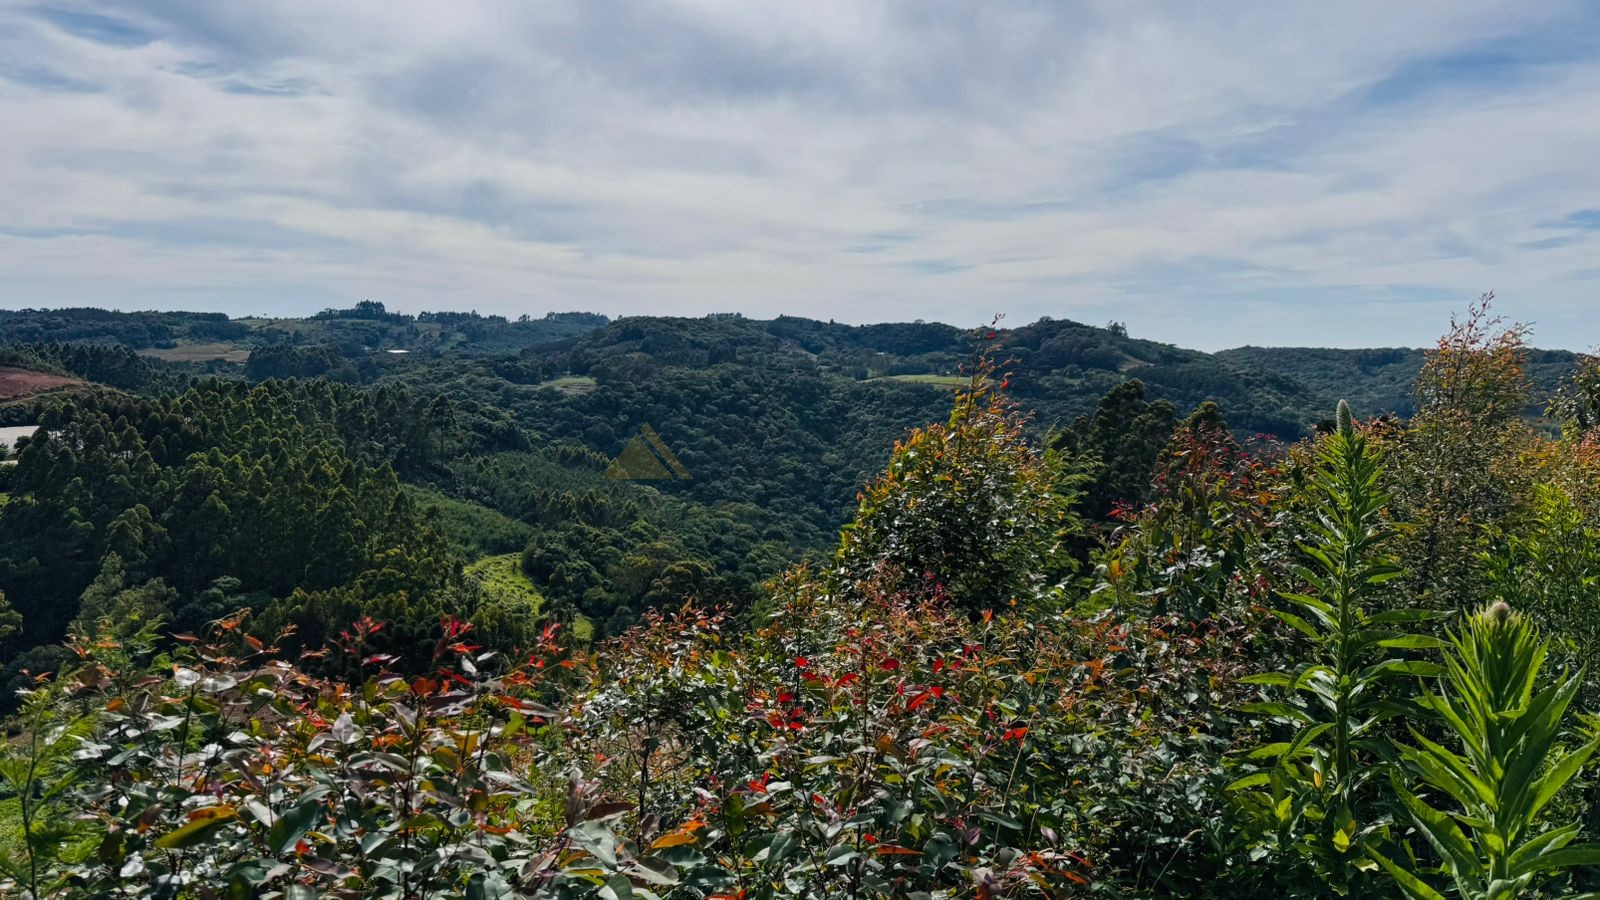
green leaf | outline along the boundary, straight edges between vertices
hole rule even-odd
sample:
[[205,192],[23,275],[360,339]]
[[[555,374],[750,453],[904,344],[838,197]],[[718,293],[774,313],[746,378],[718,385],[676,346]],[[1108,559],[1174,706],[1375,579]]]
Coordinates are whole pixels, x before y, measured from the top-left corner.
[[1377,641],[1378,646],[1394,649],[1448,649],[1451,645],[1446,641],[1439,638],[1422,635],[1402,635],[1402,636],[1387,638]]
[[1482,865],[1473,847],[1453,820],[1447,815],[1434,809],[1405,789],[1397,785],[1396,791],[1419,828],[1444,859],[1446,865],[1455,875],[1458,880],[1469,877],[1476,878],[1482,874]]
[[1541,777],[1536,784],[1533,800],[1527,812],[1530,817],[1537,815],[1548,803],[1582,768],[1600,747],[1600,736],[1566,754]]
[[1230,783],[1225,787],[1225,791],[1238,791],[1265,784],[1270,781],[1270,775],[1265,772],[1258,772],[1243,777]]
[[237,819],[237,811],[231,806],[215,806],[190,812],[188,821],[182,826],[162,836],[155,841],[155,846],[164,849],[183,849],[203,842],[224,825]]
[[284,854],[292,852],[299,841],[320,817],[323,811],[323,805],[315,800],[301,802],[277,818],[269,830],[267,838],[268,848],[275,853]]
[[1307,723],[1311,722],[1311,718],[1305,711],[1281,702],[1269,701],[1245,704],[1240,707],[1241,711],[1256,714],[1290,719]]
[[1316,629],[1302,618],[1298,616],[1283,610],[1273,610],[1273,614],[1281,620],[1314,641],[1323,641],[1323,634]]
[[1416,900],[1447,900],[1444,895],[1433,889],[1413,874],[1395,863],[1379,852],[1369,849],[1368,853],[1398,883],[1407,896]]
[[1565,848],[1547,853],[1537,859],[1539,870],[1551,871],[1582,866],[1600,866],[1600,844],[1585,844]]

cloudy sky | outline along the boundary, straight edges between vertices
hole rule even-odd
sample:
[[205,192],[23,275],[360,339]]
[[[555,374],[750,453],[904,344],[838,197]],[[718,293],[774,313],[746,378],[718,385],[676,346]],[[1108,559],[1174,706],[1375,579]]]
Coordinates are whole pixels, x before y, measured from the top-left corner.
[[298,314],[371,297],[403,310],[454,308],[514,314],[583,308],[613,314],[788,313],[856,322],[922,318],[968,325],[1003,311],[1013,323],[1045,316],[1127,323],[1134,334],[1209,349],[1248,343],[1356,345],[1424,343],[1482,290],[1498,291],[1500,312],[1535,323],[1537,344],[1583,349],[1600,339],[1600,2],[1425,0],[1338,3],[950,2],[943,0],[623,0],[166,2],[45,4],[0,0],[0,306],[98,305]]

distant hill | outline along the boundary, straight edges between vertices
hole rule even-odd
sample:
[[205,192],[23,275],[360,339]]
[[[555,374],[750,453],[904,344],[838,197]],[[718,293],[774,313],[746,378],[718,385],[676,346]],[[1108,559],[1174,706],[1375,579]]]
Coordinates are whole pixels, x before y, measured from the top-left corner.
[[389,349],[428,354],[449,353],[487,354],[511,352],[558,343],[608,323],[606,316],[584,312],[558,313],[516,319],[470,312],[426,312],[416,315],[389,313],[381,303],[362,303],[349,310],[328,310],[307,318],[231,318],[221,313],[141,311],[119,312],[90,308],[0,310],[0,345],[54,343],[118,344],[154,358],[179,363],[244,363],[255,349],[283,346],[325,346],[347,358]]
[[[983,339],[977,330],[925,322],[846,325],[790,316],[761,321],[733,314],[699,317],[632,317],[615,320],[582,311],[515,318],[466,312],[393,313],[378,302],[363,302],[350,309],[325,311],[306,318],[231,318],[217,312],[113,312],[90,308],[0,311],[0,345],[55,343],[119,344],[180,370],[246,374],[253,378],[326,376],[349,382],[371,382],[452,357],[512,360],[540,375],[517,383],[571,385],[597,368],[623,379],[630,370],[709,368],[726,364],[806,376],[948,385]],[[1245,346],[1212,354],[1127,336],[1124,330],[1046,318],[1030,324],[997,330],[993,343],[1013,362],[1012,392],[1033,407],[1042,425],[1057,424],[1091,411],[1099,395],[1130,376],[1144,381],[1151,395],[1187,409],[1209,399],[1222,406],[1236,431],[1297,438],[1340,399],[1349,399],[1358,415],[1412,412],[1411,387],[1424,353],[1414,348],[1339,349]],[[1541,406],[1577,359],[1570,351],[1531,351],[1527,367]]]
[[[1358,417],[1392,413],[1407,417],[1414,412],[1412,389],[1424,359],[1424,350],[1409,348],[1349,349],[1306,348],[1275,348],[1246,346],[1215,353],[1217,359],[1240,367],[1272,372],[1295,379],[1311,393],[1319,407],[1325,408],[1347,398]],[[1524,369],[1534,386],[1535,404],[1528,412],[1536,415],[1578,362],[1579,354],[1560,350],[1529,350]]]

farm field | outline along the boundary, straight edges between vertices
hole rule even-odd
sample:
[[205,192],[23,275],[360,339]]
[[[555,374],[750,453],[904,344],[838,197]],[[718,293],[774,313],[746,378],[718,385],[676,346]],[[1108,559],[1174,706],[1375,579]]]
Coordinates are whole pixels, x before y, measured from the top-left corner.
[[180,342],[177,346],[169,348],[150,348],[139,351],[144,355],[169,362],[204,362],[216,360],[237,364],[246,362],[250,354],[250,348],[227,342]]
[[567,395],[580,395],[589,393],[597,387],[597,383],[594,378],[587,376],[573,376],[569,375],[556,378],[540,383],[536,387],[553,389]]
[[85,383],[79,379],[12,367],[0,367],[0,401],[9,400],[44,393]]
[[967,378],[960,376],[925,374],[902,374],[885,376],[867,380],[876,381],[895,381],[907,383],[925,384],[932,386],[954,389],[964,385],[968,382]]

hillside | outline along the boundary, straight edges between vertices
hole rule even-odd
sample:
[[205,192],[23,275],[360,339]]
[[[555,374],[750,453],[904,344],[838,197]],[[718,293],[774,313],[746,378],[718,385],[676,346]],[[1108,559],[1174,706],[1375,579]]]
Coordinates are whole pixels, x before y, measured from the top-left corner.
[[[1295,380],[1309,391],[1318,408],[1327,408],[1340,399],[1347,399],[1358,415],[1366,416],[1387,413],[1409,416],[1416,412],[1412,388],[1424,359],[1424,350],[1406,348],[1346,349],[1247,346],[1218,352],[1214,357],[1229,364],[1278,374]],[[1544,404],[1574,368],[1580,355],[1567,351],[1530,349],[1523,367],[1534,387],[1535,402],[1529,413],[1542,413]]]
[[[1036,445],[1056,433],[1055,445],[1094,468],[1083,507],[1097,518],[1145,497],[1151,465],[1178,421],[1210,402],[1239,440],[1265,435],[1297,441],[1345,395],[1360,413],[1409,409],[1409,385],[1422,361],[1420,350],[1357,351],[1244,348],[1213,355],[1132,337],[1121,330],[1047,318],[1015,328],[971,329],[921,322],[853,326],[794,317],[635,317],[613,321],[580,313],[519,320],[465,313],[393,314],[376,303],[302,319],[229,319],[194,313],[17,312],[0,314],[0,334],[40,340],[0,345],[1,361],[149,396],[199,387],[197,404],[233,383],[294,378],[333,394],[319,400],[345,452],[364,465],[389,467],[466,564],[515,553],[553,614],[592,618],[601,634],[615,634],[674,591],[690,590],[743,605],[764,581],[797,559],[819,560],[837,544],[836,530],[891,446],[913,428],[948,416],[950,396],[982,352],[1002,366],[1006,391],[1026,415],[1024,431]],[[681,468],[638,481],[606,477],[612,462],[647,429]],[[1545,391],[1574,360],[1570,354],[1530,352],[1528,371]],[[50,404],[27,400],[6,413],[4,424],[32,425]]]

